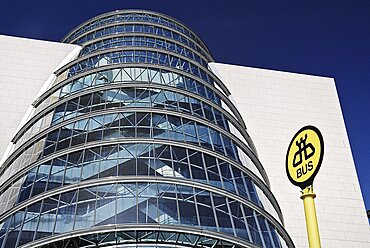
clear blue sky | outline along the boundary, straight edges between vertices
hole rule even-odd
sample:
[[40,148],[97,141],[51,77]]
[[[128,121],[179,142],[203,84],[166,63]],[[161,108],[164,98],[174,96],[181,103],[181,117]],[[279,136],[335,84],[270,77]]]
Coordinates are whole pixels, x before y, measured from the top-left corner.
[[74,0],[54,1],[50,0],[24,1],[12,1],[2,1],[0,11],[0,34],[10,35],[55,41],[59,40],[74,27],[87,19],[111,10],[130,8],[149,9],[167,14],[180,20],[192,28],[208,45],[216,61],[220,62],[301,73],[334,77],[335,79],[358,173],[367,209],[370,209],[370,12],[370,0],[296,1],[198,0],[175,1],[165,0]]

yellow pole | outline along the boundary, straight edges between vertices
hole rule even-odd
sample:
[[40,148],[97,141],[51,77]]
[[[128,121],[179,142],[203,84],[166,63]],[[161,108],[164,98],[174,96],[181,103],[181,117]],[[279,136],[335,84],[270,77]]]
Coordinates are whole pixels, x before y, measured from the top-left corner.
[[310,248],[321,248],[320,237],[319,233],[315,206],[314,199],[316,195],[313,191],[313,186],[311,185],[300,192],[302,193],[301,198],[303,200],[305,215],[306,221],[306,225],[308,237],[309,245]]

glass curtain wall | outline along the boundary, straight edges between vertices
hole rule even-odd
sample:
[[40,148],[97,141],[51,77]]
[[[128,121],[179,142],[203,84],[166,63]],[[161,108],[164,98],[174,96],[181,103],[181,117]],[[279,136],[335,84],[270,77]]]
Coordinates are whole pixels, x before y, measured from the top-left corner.
[[49,89],[33,104],[35,111],[33,116],[13,138],[14,150],[0,169],[0,248],[25,247],[188,247],[261,247],[266,248],[295,247],[285,229],[280,208],[269,188],[268,178],[260,162],[239,112],[229,99],[229,92],[223,83],[208,68],[207,64],[213,60],[209,50],[202,40],[184,24],[168,16],[150,11],[124,10],[107,13],[91,19],[80,25],[63,38],[62,42],[80,45],[82,49],[78,57],[56,71],[56,78]]

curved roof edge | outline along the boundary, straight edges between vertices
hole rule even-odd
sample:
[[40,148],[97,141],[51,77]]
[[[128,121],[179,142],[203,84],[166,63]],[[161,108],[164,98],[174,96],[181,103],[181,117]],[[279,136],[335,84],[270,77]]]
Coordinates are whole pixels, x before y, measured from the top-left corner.
[[118,10],[107,12],[91,18],[78,25],[61,39],[61,42],[64,42],[67,38],[69,36],[83,26],[93,21],[98,19],[116,14],[123,13],[143,13],[152,14],[160,16],[171,19],[180,24],[186,28],[198,38],[200,42],[204,45],[207,50],[207,51],[211,56],[213,58],[212,54],[206,44],[200,37],[200,36],[195,33],[192,29],[181,21],[169,15],[154,11],[150,10],[136,9],[121,9],[123,10]]

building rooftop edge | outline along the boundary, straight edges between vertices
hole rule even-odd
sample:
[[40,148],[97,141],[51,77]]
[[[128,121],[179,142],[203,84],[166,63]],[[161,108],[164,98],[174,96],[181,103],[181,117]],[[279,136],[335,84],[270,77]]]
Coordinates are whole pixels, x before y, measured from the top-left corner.
[[137,12],[144,13],[153,14],[165,17],[173,20],[177,22],[182,25],[195,35],[203,44],[206,48],[208,53],[213,57],[211,52],[207,45],[200,36],[193,31],[190,27],[181,21],[169,15],[159,12],[151,10],[137,9],[119,9],[121,10],[116,10],[103,13],[93,17],[79,24],[64,36],[60,41],[60,42],[64,42],[69,35],[70,35],[84,25],[95,20],[103,17],[106,16],[114,15],[116,13],[133,13]]
[[39,42],[51,43],[65,46],[68,47],[66,46],[77,47],[81,47],[78,45],[74,44],[64,43],[57,41],[46,40],[33,38],[25,37],[16,36],[12,35],[0,34],[0,39],[2,38],[15,39],[19,39],[32,41]]
[[299,76],[315,77],[323,79],[329,79],[333,81],[335,81],[335,78],[330,76],[326,76],[309,74],[297,72],[288,71],[275,69],[266,68],[252,67],[254,66],[244,65],[231,64],[220,62],[216,62],[216,61],[215,62],[211,62],[207,63],[210,65],[214,64],[218,64],[227,66],[232,67],[247,68],[262,71],[274,72],[288,74],[293,74]]

